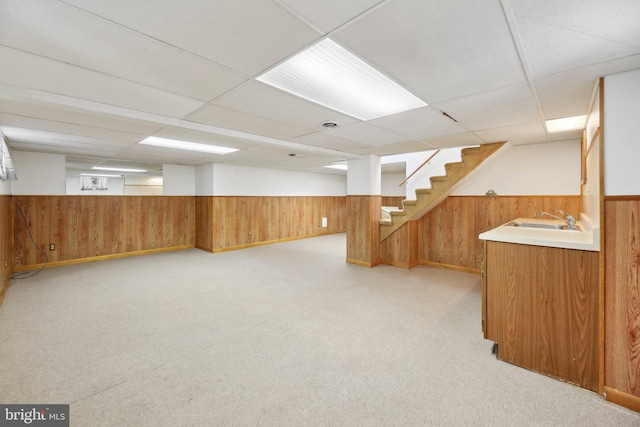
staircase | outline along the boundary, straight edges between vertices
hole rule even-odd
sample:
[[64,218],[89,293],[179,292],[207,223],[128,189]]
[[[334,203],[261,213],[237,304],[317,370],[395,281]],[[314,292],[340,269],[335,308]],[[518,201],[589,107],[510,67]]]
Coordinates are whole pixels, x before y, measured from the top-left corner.
[[416,200],[403,200],[402,204],[403,210],[390,211],[390,219],[380,221],[380,241],[384,240],[409,221],[420,218],[451,194],[457,185],[463,183],[478,166],[503,146],[506,142],[500,142],[462,149],[460,162],[445,164],[446,175],[442,176],[434,176],[430,178],[431,188],[416,189]]

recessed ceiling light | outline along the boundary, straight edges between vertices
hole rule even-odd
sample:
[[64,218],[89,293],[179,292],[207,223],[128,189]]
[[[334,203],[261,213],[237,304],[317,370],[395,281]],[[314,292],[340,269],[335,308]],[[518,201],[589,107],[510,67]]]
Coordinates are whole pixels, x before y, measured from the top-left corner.
[[563,118],[550,120],[546,120],[546,126],[549,133],[566,132],[564,131],[580,130],[585,128],[586,115],[579,116],[569,117]]
[[146,172],[149,170],[137,169],[117,168],[95,166],[91,169],[96,170],[112,171],[123,172]]
[[154,137],[149,137],[140,142],[140,144],[157,146],[161,147],[178,149],[192,151],[203,152],[217,154],[227,154],[232,152],[239,151],[238,149],[218,146],[206,144],[189,142],[185,141],[162,138]]
[[257,78],[260,81],[327,107],[363,120],[369,120],[425,106],[427,104],[375,69],[330,39],[326,39],[301,52]]

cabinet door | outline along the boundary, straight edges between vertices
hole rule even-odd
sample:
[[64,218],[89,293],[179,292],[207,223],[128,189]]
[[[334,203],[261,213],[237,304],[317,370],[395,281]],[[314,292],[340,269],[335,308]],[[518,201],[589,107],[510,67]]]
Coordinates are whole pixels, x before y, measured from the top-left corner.
[[598,384],[598,253],[594,252],[496,242],[487,242],[486,267],[486,337],[498,343],[498,357],[508,362],[596,391]]

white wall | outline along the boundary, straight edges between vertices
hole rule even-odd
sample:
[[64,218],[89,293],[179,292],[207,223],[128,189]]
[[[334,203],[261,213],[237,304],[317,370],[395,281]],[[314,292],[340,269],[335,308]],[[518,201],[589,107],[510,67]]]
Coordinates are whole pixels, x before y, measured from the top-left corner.
[[405,178],[405,173],[390,173],[388,174],[382,174],[381,179],[381,194],[384,196],[396,196],[405,197],[405,186],[400,187],[399,185]]
[[515,146],[509,145],[505,146],[490,158],[486,160],[470,182],[456,190],[454,195],[483,195],[490,190],[494,190],[499,196],[512,195],[580,195],[581,159],[581,141],[577,140],[566,141]]
[[[313,173],[295,171],[224,164],[213,164],[213,195],[218,196],[346,196],[346,179],[344,175]],[[203,178],[208,181],[208,177]]]
[[640,69],[632,71],[606,76],[604,82],[604,196],[624,195],[640,195],[640,169],[638,165],[640,157],[640,141],[638,125],[640,116]]
[[11,193],[15,195],[66,195],[66,174],[65,155],[38,153],[13,150],[12,157],[18,180],[12,181],[11,188]]
[[163,164],[163,190],[162,194],[166,196],[194,196],[196,193],[196,168],[192,166],[187,166],[168,164]]
[[150,177],[144,178],[126,177],[124,181],[124,195],[139,196],[163,196],[163,177]]
[[381,161],[380,157],[372,155],[364,155],[361,159],[353,160],[348,160],[347,187],[347,195],[381,195]]
[[195,192],[196,196],[214,196],[213,174],[214,166],[213,162],[208,164],[200,165],[195,168]]
[[106,190],[81,190],[80,176],[66,176],[66,194],[69,195],[117,195],[124,195],[124,178],[120,177],[107,177],[108,189]]

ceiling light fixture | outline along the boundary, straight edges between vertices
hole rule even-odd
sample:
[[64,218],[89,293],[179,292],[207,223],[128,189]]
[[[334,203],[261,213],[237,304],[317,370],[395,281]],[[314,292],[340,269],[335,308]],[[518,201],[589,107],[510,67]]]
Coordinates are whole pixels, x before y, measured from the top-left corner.
[[576,130],[580,130],[585,128],[586,115],[579,116],[569,117],[563,118],[550,120],[546,120],[546,126],[549,133],[555,133]]
[[123,172],[146,172],[149,170],[137,169],[117,168],[95,166],[91,168],[93,169],[91,170],[102,170],[106,171]]
[[333,165],[327,165],[323,167],[328,168],[330,168],[340,170],[348,170],[348,168],[347,164],[335,164]]
[[427,104],[329,38],[319,42],[258,77],[257,80],[324,106],[363,120],[370,120],[426,106]]
[[205,144],[156,137],[149,137],[140,142],[140,144],[157,146],[167,148],[171,148],[192,151],[203,152],[215,154],[226,154],[238,151],[238,149]]
[[85,173],[81,173],[81,176],[100,177],[121,177],[124,175],[108,174],[103,174]]

